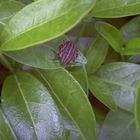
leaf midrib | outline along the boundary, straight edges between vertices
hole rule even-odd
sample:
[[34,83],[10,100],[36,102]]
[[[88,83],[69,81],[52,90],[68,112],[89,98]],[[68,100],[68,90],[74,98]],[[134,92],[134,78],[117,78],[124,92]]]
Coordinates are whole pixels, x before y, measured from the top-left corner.
[[[126,7],[132,7],[136,5],[140,5],[140,2],[135,2],[137,3],[133,4],[122,6],[117,7],[113,8],[103,9],[105,10],[99,10],[101,11],[97,10],[96,12],[93,13],[98,13],[107,11],[115,9],[118,9]],[[99,9],[99,8],[98,7],[98,9]]]
[[[13,137],[14,137],[15,140],[18,140],[17,137],[14,132],[12,128],[11,127],[11,126],[9,122],[5,116],[5,115],[2,114],[3,118],[5,119],[6,124],[7,124],[9,129],[10,129],[11,132]],[[6,137],[5,134],[4,137]],[[0,112],[2,113],[2,111]],[[0,132],[1,134],[1,130]]]
[[[63,14],[56,16],[50,20],[46,21],[48,22],[43,22],[34,26],[29,26],[32,27],[28,29],[23,31],[24,32],[21,32],[15,36],[12,37],[5,41],[1,46],[2,47],[8,42],[13,39],[17,38],[17,36],[20,36],[26,32],[28,32],[36,28],[38,28],[44,25],[45,24],[46,24],[53,21],[54,20],[55,20],[63,16],[64,16],[71,11],[73,11],[71,10],[76,8],[77,9],[80,5],[84,5],[86,4],[82,3],[79,5],[75,6],[75,7],[70,9],[66,12],[63,13]],[[65,31],[68,31],[70,27],[73,27],[71,26]],[[85,13],[81,16],[81,17],[85,15]],[[80,21],[78,20],[74,25],[78,22]],[[89,11],[90,11],[89,9],[86,13]],[[91,9],[91,8],[90,7],[90,9]]]
[[30,118],[33,125],[33,128],[35,132],[36,138],[39,140],[38,136],[37,135],[37,131],[36,130],[34,121],[29,108],[28,106],[28,102],[26,100],[24,96],[24,94],[20,85],[19,80],[18,82],[18,78],[15,74],[14,77],[17,84],[17,86],[22,96],[23,100],[25,104],[26,109],[27,107],[27,111],[29,114]]
[[127,85],[117,82],[105,79],[95,76],[92,76],[98,79],[103,81],[104,82],[112,84],[123,87],[127,88],[127,89],[135,91],[136,89],[132,87],[131,87],[128,85]]
[[60,99],[61,98],[57,97],[57,95],[52,88],[52,87],[49,83],[41,72],[37,70],[37,71],[41,76],[44,80],[49,86],[52,92],[62,106],[69,116],[71,118],[78,129],[80,133],[80,134],[84,140],[87,140],[83,134],[81,129],[78,125],[74,118],[72,116],[70,112],[69,114],[69,112],[63,103]]
[[[114,17],[118,18],[126,16],[130,16],[134,15],[134,13],[130,13],[132,14],[128,13],[124,15],[119,14],[115,15],[117,14],[113,15],[112,14],[110,15],[105,15],[107,14],[104,15],[97,15],[101,13],[102,14],[104,12],[105,14],[107,10],[107,12],[111,10],[116,10],[123,9],[123,7],[119,8],[121,7],[116,7],[118,8],[115,8],[111,9],[113,8],[108,8],[108,10],[104,9],[106,10],[102,10],[98,11],[98,9],[95,13],[93,10],[93,14],[98,14],[94,16],[101,17],[101,18],[104,17],[116,18]],[[138,15],[140,12],[136,11],[138,12],[135,12],[135,15]],[[131,5],[130,6],[131,8]]]

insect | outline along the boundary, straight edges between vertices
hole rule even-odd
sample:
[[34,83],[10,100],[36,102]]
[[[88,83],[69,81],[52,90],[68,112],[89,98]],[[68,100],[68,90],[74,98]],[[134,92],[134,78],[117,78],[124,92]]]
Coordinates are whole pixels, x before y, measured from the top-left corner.
[[76,43],[71,41],[67,41],[65,42],[59,46],[59,57],[62,64],[73,64],[75,61],[78,55],[78,49]]

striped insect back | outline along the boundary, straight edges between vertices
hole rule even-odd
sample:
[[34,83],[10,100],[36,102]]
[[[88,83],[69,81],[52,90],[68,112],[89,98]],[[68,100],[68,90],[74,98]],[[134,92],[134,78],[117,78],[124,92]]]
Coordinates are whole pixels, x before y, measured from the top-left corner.
[[78,49],[76,43],[71,41],[68,41],[66,42],[61,45],[60,44],[59,57],[62,64],[73,64],[75,61],[78,55]]

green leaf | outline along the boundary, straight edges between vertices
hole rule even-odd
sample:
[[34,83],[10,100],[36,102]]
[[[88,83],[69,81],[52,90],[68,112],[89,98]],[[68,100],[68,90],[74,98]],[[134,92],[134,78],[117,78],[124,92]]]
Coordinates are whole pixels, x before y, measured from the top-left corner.
[[[115,63],[111,63],[101,66],[100,69],[92,76],[94,76],[100,80],[100,81],[104,82],[104,86],[107,85],[108,85],[107,89],[111,91],[108,92],[112,92],[112,94],[117,105],[118,106],[128,111],[129,111],[133,112],[134,106],[134,101],[136,86],[137,83],[140,79],[140,66],[136,64],[120,62],[113,62]],[[101,86],[97,87],[100,91],[100,87]]]
[[5,23],[4,23],[0,21],[0,35],[3,30],[5,26]]
[[127,43],[125,48],[123,52],[124,55],[131,55],[140,54],[140,37],[136,37],[138,38],[135,38],[131,40]]
[[108,52],[105,60],[104,63],[109,63],[118,61],[116,62],[120,61],[118,62],[122,61],[121,55],[116,52],[115,50],[110,47],[108,48]]
[[[59,47],[63,42],[66,38],[65,36],[62,36],[56,39],[40,45],[20,50],[7,52],[3,53],[4,54],[9,57],[20,63],[33,67],[44,69],[53,69],[63,67],[67,65],[65,65],[64,65],[60,62],[59,53]],[[80,62],[81,60],[79,59],[83,59],[82,56],[83,57],[81,53],[79,54],[81,54],[81,58],[76,57],[78,58],[76,60]],[[83,64],[75,63],[74,62],[73,66],[76,65],[74,66],[78,65],[79,66]],[[71,65],[68,65],[66,66],[68,67]]]
[[140,22],[140,16],[138,16],[134,18],[121,27],[120,31],[122,32],[125,42],[127,42],[136,37],[139,37],[140,35],[140,26],[139,28]]
[[97,31],[98,31],[103,38],[105,38],[110,45],[116,52],[121,53],[123,45],[123,39],[122,35],[119,30],[112,25],[109,24],[104,22],[98,21],[100,22],[96,22],[95,26]]
[[71,33],[74,37],[74,32],[76,36],[82,28],[83,32],[82,30],[81,35],[80,42],[83,38],[83,40],[90,39],[90,40],[96,38],[97,34],[98,35],[96,30],[94,26],[94,25],[96,21],[95,19],[90,18],[90,20],[89,20],[85,18],[82,23],[81,21],[80,24],[78,24],[72,31]]
[[72,69],[68,69],[70,72],[74,77],[80,84],[83,89],[87,94],[88,90],[88,81],[87,72],[84,65],[81,67],[73,67]]
[[0,21],[5,23],[8,22],[11,17],[12,17],[19,11],[24,7],[24,4],[21,3],[13,0],[0,0]]
[[94,111],[96,120],[97,122],[97,126],[96,124],[97,128],[97,132],[99,132],[99,128],[101,127],[104,120],[106,116],[106,113],[108,112],[104,111],[108,109],[104,108],[102,108],[102,109],[98,107],[100,106],[93,106]]
[[58,59],[58,54],[57,50],[51,47],[46,45],[45,43],[44,45],[36,46],[35,47],[31,47],[24,49],[16,51],[9,52],[5,53],[4,54],[9,57],[20,63],[33,67],[44,69],[48,69],[59,68],[63,66],[61,65],[59,60]]
[[95,17],[106,18],[113,18],[124,17],[134,15],[140,14],[140,1],[138,0],[112,0],[114,1],[110,0],[98,0],[95,7],[94,7],[92,11],[92,15]]
[[53,90],[51,86],[44,75],[42,74],[40,70],[34,69],[32,72],[32,74],[38,78],[47,88],[49,91],[49,92],[51,95],[57,106],[58,107],[61,114],[61,116],[63,120],[63,124],[65,132],[64,131],[66,138],[66,140],[80,140],[82,139],[80,135],[79,130],[75,127],[74,123],[70,118],[70,117],[65,110],[66,109],[62,106],[60,101],[59,98],[58,99],[56,95],[55,97],[55,92]]
[[140,103],[140,84],[138,84],[136,96],[135,107],[135,115],[136,123],[139,134],[140,134],[140,109],[139,111]]
[[102,37],[98,36],[95,41],[94,43],[89,49],[86,54],[87,61],[88,63],[87,62],[86,67],[88,74],[94,73],[101,65],[104,61],[105,58],[107,54],[108,48],[108,44]]
[[59,103],[63,108],[64,110],[71,119],[76,127],[78,129],[83,140],[91,140],[95,139],[96,131],[95,121],[95,117],[91,107],[85,93],[84,92],[77,81],[73,78],[71,74],[66,71],[67,70],[60,68],[62,69],[50,70],[46,70],[48,71],[42,70],[41,73],[42,73],[42,77],[47,81],[48,81],[54,92],[54,95],[57,99]]
[[[32,2],[35,1],[35,0],[16,0],[26,4],[28,4]],[[37,1],[37,0],[36,0]]]
[[[2,44],[0,49],[4,51],[17,50],[25,48],[47,41],[54,39],[63,34],[72,28],[90,11],[93,7],[95,3],[95,0],[76,0],[78,1],[72,0],[39,0],[28,5],[24,8],[11,19],[5,28],[1,36],[0,43]],[[79,11],[80,8],[80,13]]]
[[81,136],[80,136],[79,132],[76,128],[72,121],[68,120],[67,118],[63,118],[65,122],[64,123],[65,132],[66,140],[82,140]]
[[110,88],[109,84],[106,83],[101,80],[100,79],[93,76],[89,76],[89,88],[93,95],[105,105],[110,109],[112,110],[116,110],[117,108],[117,107],[113,98],[113,95],[110,89]]
[[[4,111],[5,115],[10,123],[18,139],[27,139],[25,140],[33,139],[38,140],[42,139],[46,140],[59,139],[63,140],[63,127],[61,123],[60,115],[52,99],[47,90],[42,83],[35,78],[31,75],[27,73],[20,72],[15,75],[10,76],[5,80],[2,91],[2,108]],[[11,93],[12,90],[12,95]]]
[[17,140],[17,139],[12,129],[11,128],[9,123],[3,113],[0,107],[0,139],[3,140],[7,140],[5,139],[10,140]]
[[137,135],[136,127],[134,119],[134,115],[126,111],[122,110],[119,110],[119,108],[116,112],[112,111],[110,111],[106,117],[105,121],[104,122],[100,131],[98,140],[139,140],[138,133]]
[[24,4],[21,3],[13,0],[0,0],[0,34],[1,34],[7,22],[19,11],[24,7]]

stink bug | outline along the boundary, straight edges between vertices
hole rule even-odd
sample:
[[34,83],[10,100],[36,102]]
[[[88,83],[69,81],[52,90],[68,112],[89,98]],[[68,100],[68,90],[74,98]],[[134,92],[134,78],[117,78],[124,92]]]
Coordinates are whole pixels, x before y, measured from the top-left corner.
[[75,61],[78,55],[78,49],[76,43],[71,41],[67,41],[65,42],[59,46],[59,57],[62,64],[73,64]]

